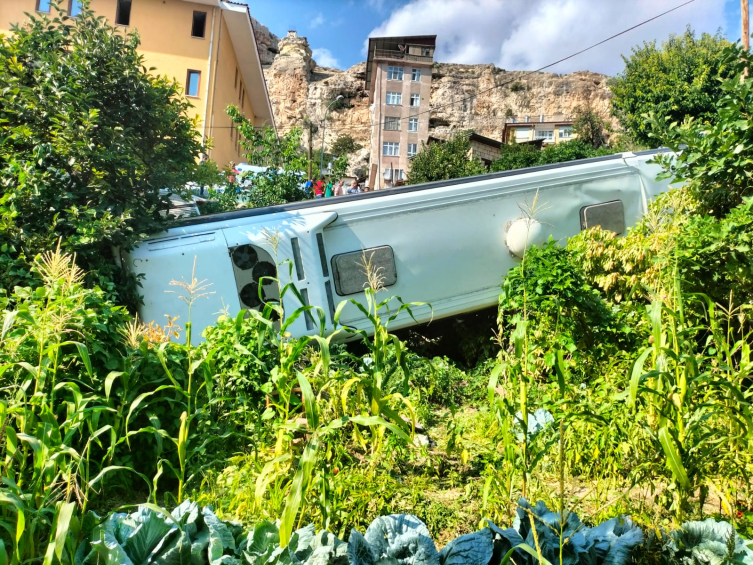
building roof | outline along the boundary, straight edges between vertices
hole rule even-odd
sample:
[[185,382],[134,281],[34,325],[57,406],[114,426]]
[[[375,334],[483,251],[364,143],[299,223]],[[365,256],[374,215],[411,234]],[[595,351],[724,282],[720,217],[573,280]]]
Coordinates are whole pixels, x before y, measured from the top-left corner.
[[272,108],[263,72],[261,60],[258,50],[254,31],[251,22],[251,15],[248,5],[228,0],[183,0],[187,2],[197,3],[220,8],[232,41],[240,72],[246,85],[261,85],[261,88],[255,87],[248,89],[248,95],[251,102],[254,114],[263,124],[268,125],[276,129]]
[[469,137],[469,140],[478,142],[479,143],[497,148],[500,148],[503,144],[503,142],[486,137],[478,134],[474,132],[472,132]]
[[[503,142],[486,137],[478,134],[472,131],[469,136],[469,141],[475,141],[482,144],[497,148],[500,148],[503,144]],[[447,140],[434,136],[428,136],[427,143],[445,142]]]
[[518,122],[508,122],[504,124],[504,128],[511,127],[529,127],[539,125],[571,125],[575,122],[572,120],[562,119],[564,120],[552,121],[540,121]]
[[393,51],[400,51],[400,47],[408,44],[435,47],[436,43],[436,35],[418,35],[414,36],[375,37],[369,37],[368,52],[366,66],[366,86],[371,93],[372,79],[372,69],[375,56],[376,50]]

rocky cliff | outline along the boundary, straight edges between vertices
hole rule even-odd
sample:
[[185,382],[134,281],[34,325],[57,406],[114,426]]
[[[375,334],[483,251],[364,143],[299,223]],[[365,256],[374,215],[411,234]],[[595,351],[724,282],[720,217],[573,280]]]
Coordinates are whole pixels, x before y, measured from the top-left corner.
[[275,57],[278,53],[278,45],[280,38],[274,34],[265,26],[252,17],[251,21],[262,65],[271,65]]
[[[538,121],[542,115],[547,119],[568,117],[580,105],[589,104],[606,118],[609,113],[610,92],[606,84],[607,76],[585,71],[564,75],[503,70],[491,65],[467,65],[435,63],[433,67],[430,122],[430,135],[443,138],[457,130],[471,129],[481,135],[500,140],[505,120],[514,117],[522,122],[527,115],[531,121]],[[284,132],[295,126],[304,127],[304,143],[308,144],[308,121],[320,125],[327,106],[341,94],[344,100],[335,104],[329,112],[326,127],[325,142],[328,147],[340,135],[349,134],[363,147],[351,162],[353,168],[364,167],[368,161],[371,116],[367,88],[365,84],[366,70],[365,63],[360,63],[346,70],[319,67],[312,58],[307,40],[290,31],[279,43],[272,63],[264,70],[278,130]],[[313,148],[320,148],[321,130],[312,134]]]

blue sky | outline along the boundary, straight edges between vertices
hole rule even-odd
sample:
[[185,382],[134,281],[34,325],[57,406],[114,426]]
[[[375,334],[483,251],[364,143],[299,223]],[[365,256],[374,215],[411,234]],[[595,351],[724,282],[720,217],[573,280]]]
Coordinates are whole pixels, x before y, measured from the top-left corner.
[[[369,35],[437,34],[438,38],[437,60],[448,62],[469,63],[493,63],[508,70],[533,70],[682,3],[682,0],[319,0],[248,0],[252,15],[277,35],[284,36],[288,29],[295,29],[299,35],[307,37],[315,58],[322,65],[346,68],[365,59],[365,43]],[[622,69],[621,54],[629,52],[631,46],[653,39],[664,40],[671,33],[682,33],[689,23],[695,31],[715,33],[719,28],[733,41],[740,37],[740,0],[696,0],[690,4],[605,45],[551,69],[560,73],[585,70],[614,74]]]

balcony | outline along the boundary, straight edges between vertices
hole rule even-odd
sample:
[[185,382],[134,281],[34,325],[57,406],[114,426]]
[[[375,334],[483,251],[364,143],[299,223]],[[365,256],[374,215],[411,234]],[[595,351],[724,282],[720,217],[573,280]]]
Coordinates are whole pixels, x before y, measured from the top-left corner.
[[433,63],[433,57],[431,56],[411,55],[403,51],[395,50],[391,50],[375,49],[374,59],[391,59],[423,63]]

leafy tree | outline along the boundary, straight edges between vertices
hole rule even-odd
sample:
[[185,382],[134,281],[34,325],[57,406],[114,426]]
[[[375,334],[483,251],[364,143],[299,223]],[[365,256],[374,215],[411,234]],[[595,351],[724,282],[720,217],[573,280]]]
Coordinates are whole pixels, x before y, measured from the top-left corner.
[[[128,248],[148,233],[162,229],[166,221],[159,213],[167,209],[167,200],[159,195],[159,189],[181,186],[192,176],[201,147],[199,136],[186,112],[189,106],[176,82],[146,73],[142,56],[137,51],[138,37],[113,28],[85,7],[77,18],[32,16],[26,24],[15,28],[9,36],[0,36],[0,239],[7,260],[12,261],[54,248],[60,239],[63,248],[76,254],[78,263],[91,272],[90,279],[131,305],[137,301],[136,279],[115,265],[112,247]],[[0,274],[0,287],[10,288],[17,280],[6,271]]]
[[469,132],[459,132],[446,141],[427,145],[423,143],[420,151],[413,157],[410,170],[408,174],[406,184],[416,184],[426,182],[466,177],[485,173],[486,169],[479,159],[469,159],[470,145]]
[[730,76],[719,83],[720,95],[711,109],[717,117],[711,124],[702,117],[688,117],[680,124],[670,122],[671,118],[659,113],[651,116],[650,124],[662,137],[667,146],[679,153],[675,156],[661,156],[657,159],[666,167],[665,177],[673,177],[675,182],[687,182],[692,193],[702,206],[701,210],[721,218],[732,208],[742,203],[744,197],[753,196],[753,182],[750,171],[753,164],[753,118],[750,113],[753,102],[753,80],[746,72],[753,64],[753,56],[738,44],[726,48],[720,57],[720,64]]
[[613,114],[638,143],[654,146],[662,144],[662,136],[651,136],[651,126],[644,121],[650,112],[665,117],[668,123],[683,121],[686,116],[713,122],[716,118],[714,109],[716,100],[722,96],[722,92],[719,79],[730,78],[732,70],[728,64],[723,63],[723,50],[730,45],[722,35],[703,34],[699,39],[689,27],[680,37],[673,35],[659,47],[653,42],[646,42],[640,47],[635,47],[629,57],[623,57],[625,68],[623,72],[609,82],[613,94],[612,105]]
[[581,105],[574,110],[573,132],[577,135],[579,140],[590,145],[595,149],[602,147],[607,145],[608,135],[608,126],[604,119],[589,105]]
[[308,160],[302,150],[301,145],[302,129],[293,127],[286,135],[278,136],[274,129],[268,127],[261,130],[256,129],[251,121],[242,114],[237,107],[230,105],[227,111],[241,136],[241,146],[249,163],[267,167],[266,171],[258,173],[247,173],[240,181],[244,186],[239,193],[238,199],[244,201],[252,207],[261,207],[303,200],[308,197],[302,187]]
[[548,164],[551,164],[611,154],[616,151],[605,146],[595,149],[589,144],[580,139],[574,139],[566,142],[550,145],[540,150],[529,144],[511,144],[502,146],[500,158],[492,163],[490,167],[490,171],[503,171]]
[[346,134],[338,137],[334,143],[330,148],[330,152],[336,155],[345,155],[354,153],[362,148],[361,144],[356,143],[352,136]]
[[536,146],[529,144],[524,144],[513,143],[509,144],[503,144],[500,149],[500,157],[490,165],[490,171],[500,171],[520,169],[538,165],[541,158],[541,151]]

